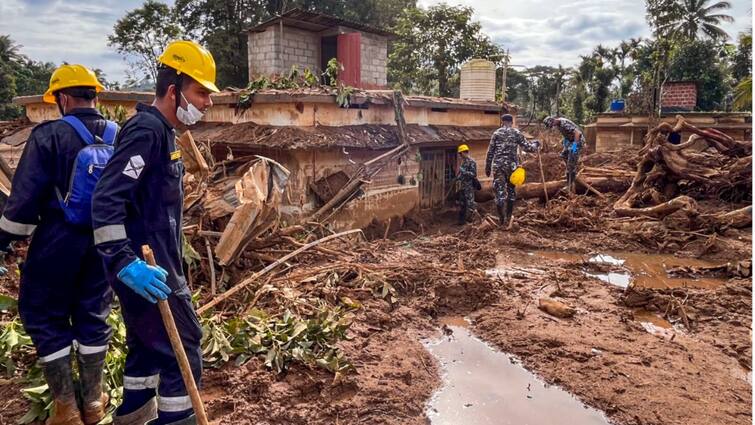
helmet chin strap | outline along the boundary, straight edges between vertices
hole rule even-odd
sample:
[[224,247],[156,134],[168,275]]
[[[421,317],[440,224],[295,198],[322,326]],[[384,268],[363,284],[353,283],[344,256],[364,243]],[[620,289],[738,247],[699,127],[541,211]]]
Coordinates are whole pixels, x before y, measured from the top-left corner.
[[55,93],[54,96],[55,96],[56,104],[59,110],[61,116],[64,116],[65,114],[64,108],[61,101],[62,97],[63,96],[59,93]]
[[176,80],[174,88],[175,96],[175,107],[174,112],[177,111],[180,106],[181,96],[181,90],[183,79],[183,74],[178,74]]

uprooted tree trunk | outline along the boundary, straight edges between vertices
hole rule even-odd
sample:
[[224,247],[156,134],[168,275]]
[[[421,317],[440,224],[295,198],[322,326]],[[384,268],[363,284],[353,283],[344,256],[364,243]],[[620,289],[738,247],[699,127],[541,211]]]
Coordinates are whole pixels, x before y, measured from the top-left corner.
[[[608,178],[580,177],[577,181],[577,191],[581,193],[591,191],[586,185],[601,193],[619,193],[627,189],[629,184],[627,179],[607,177]],[[550,198],[554,198],[558,193],[566,187],[566,180],[555,180],[553,181],[547,181],[544,185],[541,183],[528,183],[520,185],[516,189],[516,194],[518,199],[526,199],[537,198],[544,199],[546,191]],[[491,188],[478,192],[479,200],[486,200],[493,199],[494,195]]]
[[[629,188],[613,206],[618,216],[645,216],[659,219],[681,210],[691,218],[701,215],[695,199],[709,198],[730,201],[745,201],[751,199],[751,163],[751,142],[736,141],[724,133],[711,129],[701,130],[686,122],[683,117],[677,115],[677,124],[673,126],[663,122],[647,134],[635,176]],[[746,208],[730,213],[709,214],[695,222],[742,227],[751,223],[751,209]],[[675,146],[666,140],[671,131],[686,131],[693,134],[687,142]]]

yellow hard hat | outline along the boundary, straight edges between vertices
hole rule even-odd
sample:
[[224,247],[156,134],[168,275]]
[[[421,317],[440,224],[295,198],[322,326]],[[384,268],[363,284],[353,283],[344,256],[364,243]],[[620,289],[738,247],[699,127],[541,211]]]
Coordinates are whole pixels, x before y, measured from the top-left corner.
[[457,153],[467,152],[470,150],[468,146],[469,145],[463,144],[461,145],[459,145],[457,149]]
[[76,64],[65,64],[56,69],[52,74],[48,88],[43,97],[43,101],[47,103],[55,103],[54,93],[62,89],[73,87],[94,87],[97,93],[103,91],[104,87],[98,80],[94,72],[82,65]]
[[158,59],[160,63],[176,70],[179,74],[183,73],[189,76],[209,90],[215,92],[220,92],[215,84],[216,76],[216,67],[215,62],[210,52],[198,44],[192,41],[180,40],[169,44]]
[[520,167],[517,167],[512,173],[509,179],[510,183],[514,185],[514,186],[518,186],[524,183],[526,177],[526,173],[524,168]]

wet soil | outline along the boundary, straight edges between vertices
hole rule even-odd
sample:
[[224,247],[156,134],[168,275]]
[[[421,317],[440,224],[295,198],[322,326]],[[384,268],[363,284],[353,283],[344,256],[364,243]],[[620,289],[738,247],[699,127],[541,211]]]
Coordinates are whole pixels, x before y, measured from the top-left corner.
[[[376,231],[378,240],[368,243],[376,262],[401,259],[408,265],[432,265],[430,272],[412,272],[398,287],[398,303],[392,304],[365,291],[350,290],[344,294],[362,303],[349,334],[351,339],[341,344],[347,358],[355,365],[355,371],[336,382],[330,373],[297,365],[277,376],[255,358],[242,366],[231,364],[205,371],[203,391],[210,419],[216,424],[428,424],[428,402],[441,385],[441,365],[421,343],[443,335],[440,317],[451,315],[468,317],[472,332],[487,344],[516,358],[544,382],[563,388],[583,403],[604,413],[612,424],[743,424],[752,422],[750,381],[752,287],[749,280],[726,279],[712,286],[675,288],[686,292],[686,302],[695,318],[692,330],[678,322],[663,324],[662,310],[642,311],[622,304],[623,289],[586,275],[585,272],[632,272],[631,264],[596,266],[584,260],[596,254],[655,253],[659,250],[631,240],[620,240],[598,229],[566,230],[555,227],[518,226],[512,231],[453,226],[453,211],[428,220],[407,220],[411,231],[393,235],[383,242],[383,230]],[[709,250],[700,256],[695,245],[664,253],[714,263],[751,258],[750,229],[726,231],[728,250]],[[18,381],[0,381],[0,424],[13,423],[26,411]],[[539,298],[549,297],[576,309],[577,313],[571,320],[552,317],[537,308]],[[17,294],[17,278],[0,278],[0,293]],[[568,253],[550,257],[529,254],[540,252]],[[483,272],[499,267],[506,272],[487,275]],[[467,272],[453,275],[443,271],[451,268]],[[523,203],[519,208],[537,208],[536,203]],[[648,322],[665,332],[650,332]],[[521,395],[526,397],[527,388],[520,388]],[[463,324],[446,322],[445,327]]]

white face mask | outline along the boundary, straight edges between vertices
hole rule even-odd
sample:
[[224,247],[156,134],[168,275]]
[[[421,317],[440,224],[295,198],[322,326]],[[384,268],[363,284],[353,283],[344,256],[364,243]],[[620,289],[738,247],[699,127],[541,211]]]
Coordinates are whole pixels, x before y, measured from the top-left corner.
[[187,109],[179,105],[176,112],[177,119],[184,124],[188,126],[194,125],[201,119],[204,114],[184,97],[183,93],[181,93],[182,99],[187,103]]

